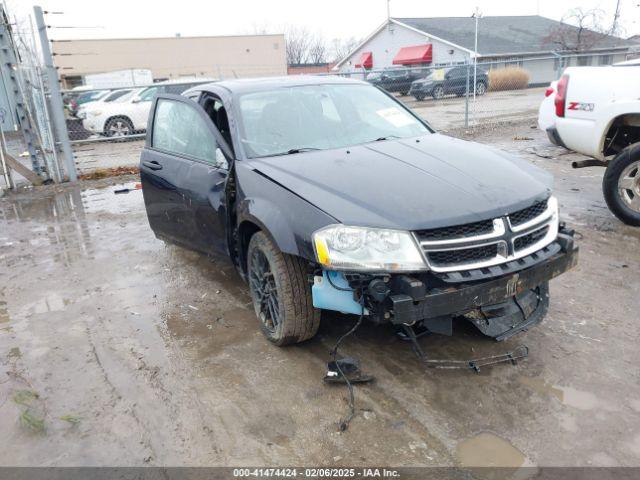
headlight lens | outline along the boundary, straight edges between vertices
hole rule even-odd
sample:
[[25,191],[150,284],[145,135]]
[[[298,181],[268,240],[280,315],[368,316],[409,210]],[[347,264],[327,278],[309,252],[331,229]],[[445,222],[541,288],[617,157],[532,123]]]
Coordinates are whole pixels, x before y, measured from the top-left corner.
[[313,240],[317,261],[324,266],[337,270],[382,271],[414,271],[425,270],[426,266],[416,243],[410,233],[405,231],[333,225],[317,231],[313,234]]

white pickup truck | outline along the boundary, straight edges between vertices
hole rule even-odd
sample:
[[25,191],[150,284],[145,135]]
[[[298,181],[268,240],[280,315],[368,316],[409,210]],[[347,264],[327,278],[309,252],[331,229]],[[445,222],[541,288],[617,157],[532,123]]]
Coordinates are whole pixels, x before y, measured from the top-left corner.
[[603,166],[607,168],[603,181],[603,191],[606,202],[612,212],[621,220],[629,225],[640,226],[640,62],[633,61],[606,67],[570,67],[566,69],[555,87],[554,107],[555,111],[555,121],[545,126],[550,140],[555,144],[592,157],[594,159],[573,163],[574,168],[590,166]]

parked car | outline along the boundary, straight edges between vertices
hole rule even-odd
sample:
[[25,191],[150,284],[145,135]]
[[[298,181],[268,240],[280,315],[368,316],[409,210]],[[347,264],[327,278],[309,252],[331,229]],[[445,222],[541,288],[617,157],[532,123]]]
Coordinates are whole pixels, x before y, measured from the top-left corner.
[[640,226],[640,64],[633,62],[603,67],[570,67],[566,69],[557,84],[554,100],[555,122],[545,129],[552,143],[595,158],[587,161],[574,162],[574,167],[595,166],[606,166],[602,185],[605,201],[612,212],[622,221],[630,225]]
[[391,93],[400,93],[402,96],[408,94],[413,81],[425,75],[428,70],[421,68],[393,67],[389,67],[377,72],[371,72],[367,77],[368,82]]
[[84,104],[100,100],[104,98],[110,94],[111,90],[95,90],[79,94],[76,99],[75,104],[75,109],[69,112],[74,116],[77,116],[78,111]]
[[211,78],[194,81],[174,81],[160,82],[141,90],[127,101],[106,103],[95,109],[88,111],[86,116],[83,120],[83,127],[90,132],[112,137],[122,137],[146,132],[147,122],[152,102],[158,94],[163,93],[179,94],[195,85],[211,82]]
[[127,97],[134,90],[130,89],[118,89],[110,92],[106,95],[101,98],[84,103],[77,108],[76,118],[83,119],[87,117],[87,111],[92,110],[97,110],[101,108],[104,104],[120,100]]
[[[445,69],[438,69],[430,71],[428,75],[412,82],[409,92],[416,100],[420,101],[430,95],[435,99],[440,99],[449,94],[461,95],[465,95],[467,88],[467,76],[469,75],[469,93],[473,94],[473,69],[469,68],[469,73],[466,66],[462,66]],[[489,84],[488,75],[486,71],[479,68],[476,71],[476,95],[485,95]]]
[[529,328],[543,320],[549,302],[548,281],[576,264],[578,254],[570,231],[559,223],[558,202],[551,194],[552,175],[520,159],[482,145],[441,135],[390,95],[364,82],[342,78],[298,76],[279,78],[224,81],[195,87],[181,96],[161,94],[155,98],[140,166],[143,195],[150,226],[158,238],[212,255],[227,255],[247,282],[260,327],[268,339],[279,346],[313,338],[323,309],[361,315],[377,323],[421,326],[433,332],[451,334],[453,317],[465,318],[486,335],[502,340]]
[[557,86],[558,81],[552,81],[545,91],[545,97],[541,103],[538,114],[538,126],[541,130],[546,131],[555,125],[555,107],[554,103]]

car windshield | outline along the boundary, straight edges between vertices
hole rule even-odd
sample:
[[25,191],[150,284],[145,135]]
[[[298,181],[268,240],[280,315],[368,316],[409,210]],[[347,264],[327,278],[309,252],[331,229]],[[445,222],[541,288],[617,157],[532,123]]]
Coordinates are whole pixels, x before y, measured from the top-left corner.
[[388,139],[414,137],[430,132],[427,126],[400,104],[376,88],[365,84],[338,85],[337,84],[298,86],[244,94],[240,97],[239,104],[241,139],[248,157],[253,158],[294,153],[305,150],[321,150],[339,148]]
[[110,92],[106,91],[93,91],[80,95],[78,98],[78,103],[85,103],[87,102],[96,100],[108,94]]
[[128,102],[133,98],[137,97],[141,93],[142,93],[143,89],[140,89],[136,90],[132,90],[127,93],[124,95],[114,100],[113,99],[113,103],[124,103]]
[[103,101],[109,103],[107,102],[112,102],[117,100],[123,97],[123,96],[127,96],[131,91],[132,90],[118,90],[111,93],[105,97]]

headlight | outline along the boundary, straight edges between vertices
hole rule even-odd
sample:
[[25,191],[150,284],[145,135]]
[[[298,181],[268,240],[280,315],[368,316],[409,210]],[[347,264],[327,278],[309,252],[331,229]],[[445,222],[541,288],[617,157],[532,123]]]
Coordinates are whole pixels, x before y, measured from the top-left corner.
[[426,265],[414,239],[409,232],[403,231],[339,225],[332,225],[316,231],[313,235],[313,241],[317,260],[322,265],[337,270],[394,271],[417,271],[426,269]]
[[102,111],[98,110],[93,110],[88,112],[88,115],[93,116],[93,117],[98,116],[102,114]]

